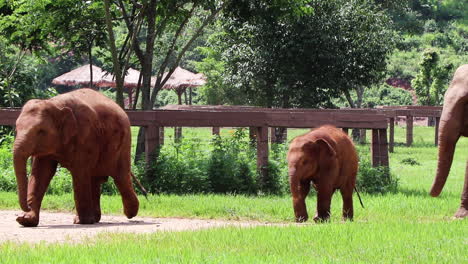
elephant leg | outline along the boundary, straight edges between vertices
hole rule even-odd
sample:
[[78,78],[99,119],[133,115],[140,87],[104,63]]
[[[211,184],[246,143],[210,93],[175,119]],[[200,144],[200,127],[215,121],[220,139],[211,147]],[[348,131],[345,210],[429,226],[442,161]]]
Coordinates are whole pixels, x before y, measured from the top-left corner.
[[330,209],[331,201],[333,193],[333,187],[327,184],[320,186],[320,184],[318,184],[317,199],[317,213],[313,220],[316,222],[324,222],[329,220],[330,214]]
[[308,220],[308,215],[305,201],[308,194],[310,190],[310,181],[291,180],[290,185],[293,201],[293,205],[295,216],[296,223],[297,222],[304,222]]
[[33,158],[32,170],[28,185],[28,205],[31,209],[31,211],[25,213],[17,218],[17,222],[24,226],[29,227],[34,227],[38,225],[39,221],[39,213],[42,201],[45,193],[52,178],[56,171],[57,165],[57,161],[51,159],[46,157],[39,158]]
[[351,187],[345,187],[340,189],[343,201],[343,220],[351,220],[352,222],[354,213],[353,210],[353,196],[352,198],[353,192],[353,188]]
[[131,179],[132,175],[131,172],[127,172],[118,176],[114,178],[115,183],[121,195],[124,208],[124,214],[130,219],[137,215],[139,207],[139,202],[133,187]]
[[461,205],[455,215],[456,218],[464,218],[468,216],[468,161],[467,161],[465,174],[465,178],[463,190],[461,200]]
[[101,217],[100,196],[101,198],[101,185],[107,181],[108,177],[107,176],[105,177],[93,177],[92,180],[92,196],[94,208],[94,218],[96,224],[100,221]]
[[74,220],[74,224],[91,224],[95,223],[93,196],[92,193],[93,190],[92,185],[92,180],[88,172],[81,171],[72,173],[74,193],[75,204],[77,215]]

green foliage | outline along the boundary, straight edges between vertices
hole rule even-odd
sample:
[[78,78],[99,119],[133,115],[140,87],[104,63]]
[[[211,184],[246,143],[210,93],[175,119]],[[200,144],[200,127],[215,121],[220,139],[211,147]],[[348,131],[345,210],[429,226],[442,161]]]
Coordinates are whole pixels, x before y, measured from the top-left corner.
[[412,82],[412,85],[415,90],[418,97],[418,100],[421,105],[441,105],[446,88],[448,83],[449,75],[454,65],[450,64],[441,66],[439,62],[439,53],[434,50],[430,49],[425,51],[424,52],[422,61],[420,65],[420,70],[416,77]]
[[207,168],[209,181],[210,181],[213,192],[218,193],[240,193],[255,194],[258,190],[255,169],[255,152],[249,145],[244,129],[237,129],[230,138],[223,140],[219,136],[215,136],[213,140],[213,149],[208,161]]
[[406,164],[412,166],[419,165],[417,166],[421,165],[416,159],[409,157],[407,158],[406,158],[402,160],[401,161],[402,164]]
[[[235,93],[246,96],[243,104],[259,105],[269,107],[307,107],[330,106],[330,99],[356,86],[368,86],[381,80],[386,65],[385,61],[387,56],[393,48],[394,38],[388,17],[369,1],[335,1],[297,1],[293,4],[283,4],[289,1],[267,2],[236,1],[232,10],[228,8],[224,23],[226,33],[218,44],[222,53],[222,59],[225,63],[225,82]],[[306,11],[297,7],[302,5],[308,7]],[[225,96],[228,100],[235,97]]]
[[191,141],[182,139],[180,143],[165,144],[159,151],[158,159],[145,170],[146,165],[141,163],[136,173],[148,190],[153,193],[172,193],[176,194],[199,193],[208,193],[279,194],[283,193],[285,189],[280,167],[277,159],[271,159],[269,166],[269,178],[265,180],[265,184],[261,186],[256,169],[256,155],[255,149],[251,147],[245,129],[238,129],[225,139],[215,135],[208,144],[201,141]]
[[[369,88],[364,90],[362,105],[360,105],[364,108],[374,108],[377,106],[408,105],[412,105],[412,97],[410,93],[404,89],[393,87],[385,84],[378,86],[373,86]],[[334,105],[338,107],[349,107],[348,102],[343,99],[344,98],[340,98],[333,101]],[[354,92],[352,95],[353,100],[356,100],[356,95]]]
[[359,171],[357,179],[357,190],[371,194],[384,194],[388,192],[396,192],[398,187],[398,179],[392,176],[389,169],[386,167],[372,167],[368,159],[361,159],[359,166]]

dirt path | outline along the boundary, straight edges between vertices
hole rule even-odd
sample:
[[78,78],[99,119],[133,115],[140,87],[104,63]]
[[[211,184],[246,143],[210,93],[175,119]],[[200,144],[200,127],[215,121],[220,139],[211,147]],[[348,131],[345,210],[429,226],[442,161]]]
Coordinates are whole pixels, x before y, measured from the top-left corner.
[[100,223],[92,225],[72,225],[73,215],[69,213],[59,213],[41,212],[41,219],[38,227],[32,228],[25,228],[19,225],[15,220],[20,211],[0,211],[0,243],[7,241],[36,243],[41,242],[65,242],[76,243],[103,232],[150,233],[160,231],[174,231],[193,230],[217,227],[232,226],[246,227],[260,225],[268,225],[260,222],[247,222],[216,220],[186,219],[174,218],[158,218],[136,217],[130,220],[122,216],[103,216]]

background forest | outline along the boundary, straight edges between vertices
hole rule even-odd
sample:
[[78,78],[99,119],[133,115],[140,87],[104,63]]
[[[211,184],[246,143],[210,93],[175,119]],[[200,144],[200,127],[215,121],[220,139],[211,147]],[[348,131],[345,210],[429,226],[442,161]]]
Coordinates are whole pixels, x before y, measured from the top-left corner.
[[[48,97],[70,88],[51,86],[51,79],[89,62],[115,73],[117,63],[122,74],[129,67],[157,76],[179,65],[194,72],[203,72],[207,77],[208,84],[194,91],[194,104],[233,104],[272,107],[372,107],[376,105],[399,105],[414,104],[439,105],[448,81],[456,67],[468,61],[468,4],[464,1],[450,0],[368,1],[362,0],[304,1],[293,0],[267,1],[207,1],[158,1],[158,6],[151,6],[152,0],[142,6],[135,5],[133,1],[110,1],[109,10],[114,41],[110,41],[106,23],[105,1],[1,1],[0,8],[0,107],[21,106],[27,99],[35,97]],[[158,89],[152,91],[142,88],[143,100],[138,107],[147,108],[177,103],[175,92]],[[118,53],[117,60],[112,59],[112,45]],[[393,89],[389,84],[406,89]]]

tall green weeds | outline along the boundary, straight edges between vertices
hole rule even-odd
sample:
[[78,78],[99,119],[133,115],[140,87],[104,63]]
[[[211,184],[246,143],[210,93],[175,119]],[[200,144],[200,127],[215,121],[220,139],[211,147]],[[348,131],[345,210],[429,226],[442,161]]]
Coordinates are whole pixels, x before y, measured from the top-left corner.
[[159,151],[158,158],[154,164],[139,164],[137,174],[142,180],[143,184],[153,193],[172,193],[176,194],[191,193],[220,193],[243,194],[256,194],[260,193],[277,194],[283,193],[284,189],[280,181],[281,177],[280,170],[274,161],[270,162],[268,179],[266,179],[267,184],[262,185],[259,180],[259,176],[256,169],[256,149],[251,145],[245,129],[237,129],[228,137],[213,136],[209,142],[181,140],[177,143],[166,144]]

